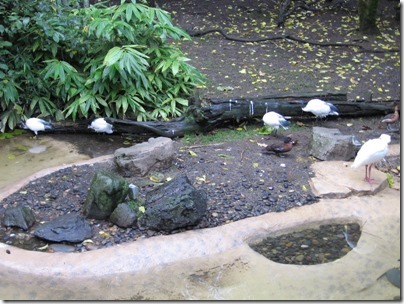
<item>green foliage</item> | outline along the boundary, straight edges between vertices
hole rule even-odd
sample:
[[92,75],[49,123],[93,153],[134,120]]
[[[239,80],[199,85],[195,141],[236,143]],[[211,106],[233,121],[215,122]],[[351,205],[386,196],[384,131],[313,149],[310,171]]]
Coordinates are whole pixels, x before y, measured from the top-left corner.
[[388,172],[389,173],[386,173],[388,184],[390,189],[394,184],[394,180],[392,174]]
[[0,17],[3,22],[0,26],[0,125],[13,129],[21,118],[36,116],[51,116],[57,120],[82,118],[90,115],[127,118],[139,120],[167,119],[181,115],[189,105],[187,99],[197,86],[205,85],[204,75],[188,63],[189,59],[170,42],[174,40],[191,39],[186,32],[172,24],[170,15],[163,10],[146,6],[133,0],[112,6],[94,5],[87,8],[79,8],[77,0],[71,0],[69,6],[64,6],[58,1],[35,0],[31,1],[26,0],[20,1],[0,0]]
[[143,205],[141,201],[135,200],[136,201],[132,200],[128,202],[128,205],[131,210],[136,212],[137,219],[140,219],[142,217],[145,212],[145,207]]

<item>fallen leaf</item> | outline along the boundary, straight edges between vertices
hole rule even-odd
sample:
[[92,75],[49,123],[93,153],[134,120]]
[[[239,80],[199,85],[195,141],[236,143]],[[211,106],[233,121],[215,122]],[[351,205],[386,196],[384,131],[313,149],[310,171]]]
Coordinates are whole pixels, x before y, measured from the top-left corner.
[[196,153],[191,150],[189,150],[189,154],[194,157],[198,156],[197,155]]
[[253,168],[258,168],[259,166],[259,164],[257,163],[253,163]]
[[233,156],[224,154],[219,154],[216,156],[223,158],[233,158]]
[[108,233],[103,231],[99,231],[99,235],[104,238],[108,238],[112,236]]

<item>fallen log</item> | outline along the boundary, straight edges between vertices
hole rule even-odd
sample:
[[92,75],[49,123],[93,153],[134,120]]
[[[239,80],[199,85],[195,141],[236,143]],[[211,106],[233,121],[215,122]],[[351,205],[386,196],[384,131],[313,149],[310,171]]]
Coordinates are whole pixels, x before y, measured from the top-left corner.
[[[274,95],[252,99],[246,98],[239,98],[223,99],[215,98],[196,101],[192,104],[184,115],[178,118],[167,121],[150,121],[142,122],[126,119],[107,118],[108,121],[113,124],[114,134],[134,134],[138,136],[163,136],[172,138],[181,137],[188,133],[202,133],[210,131],[220,126],[224,126],[230,123],[254,120],[261,120],[263,115],[270,111],[275,111],[285,116],[292,121],[301,120],[310,120],[316,118],[311,113],[303,112],[302,109],[309,99],[319,98],[332,103],[338,108],[339,117],[383,116],[393,111],[392,102],[377,103],[369,102],[347,102],[347,94],[337,93],[307,93],[305,94],[282,94]],[[54,129],[48,132],[61,133],[94,133],[87,127],[91,120],[76,122],[68,122],[68,121],[53,123]],[[336,119],[335,115],[328,119]]]

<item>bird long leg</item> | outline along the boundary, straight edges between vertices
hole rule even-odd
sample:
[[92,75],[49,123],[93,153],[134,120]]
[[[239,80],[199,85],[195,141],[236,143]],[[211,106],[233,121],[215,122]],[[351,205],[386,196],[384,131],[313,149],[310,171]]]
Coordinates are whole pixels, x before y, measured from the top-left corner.
[[365,165],[365,179],[363,180],[368,181],[368,165]]
[[371,169],[373,164],[369,165],[369,166],[367,165],[365,166],[366,170],[366,174],[365,179],[368,183],[369,181],[369,184],[372,184],[372,181],[375,179],[371,179]]

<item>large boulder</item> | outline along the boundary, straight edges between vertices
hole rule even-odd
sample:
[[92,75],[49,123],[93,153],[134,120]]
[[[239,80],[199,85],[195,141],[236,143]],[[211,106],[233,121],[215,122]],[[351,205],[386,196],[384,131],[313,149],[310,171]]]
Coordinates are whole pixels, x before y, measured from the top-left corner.
[[145,212],[138,222],[141,226],[154,230],[170,231],[184,227],[197,225],[202,219],[207,209],[207,194],[202,190],[197,190],[190,182],[186,175],[180,175],[167,183],[154,190],[147,193],[144,205]]
[[114,160],[120,172],[123,176],[128,177],[139,175],[143,176],[147,174],[150,170],[165,169],[171,166],[173,161],[174,149],[173,141],[170,138],[162,137],[151,138],[146,142],[140,143],[130,147],[117,149],[114,154]]
[[128,182],[120,176],[110,172],[102,171],[96,173],[93,178],[84,206],[83,214],[88,218],[99,219],[107,219],[118,205],[124,201],[128,193]]
[[73,214],[66,214],[46,223],[38,225],[34,232],[34,236],[53,242],[67,242],[78,243],[92,237],[92,230],[90,225],[86,221],[84,217],[79,215]]
[[357,150],[356,146],[352,143],[352,135],[344,135],[337,129],[333,128],[313,127],[313,131],[311,144],[310,149],[310,154],[316,158],[322,160],[339,160],[348,161],[355,157]]
[[23,230],[27,230],[36,223],[34,212],[31,209],[31,208],[27,206],[19,205],[19,206],[6,209],[5,213],[4,214],[3,222],[4,226],[12,226],[22,228]]

